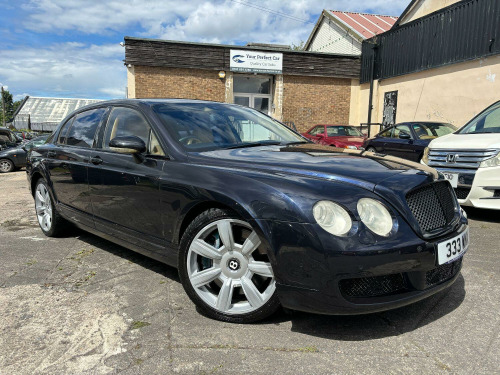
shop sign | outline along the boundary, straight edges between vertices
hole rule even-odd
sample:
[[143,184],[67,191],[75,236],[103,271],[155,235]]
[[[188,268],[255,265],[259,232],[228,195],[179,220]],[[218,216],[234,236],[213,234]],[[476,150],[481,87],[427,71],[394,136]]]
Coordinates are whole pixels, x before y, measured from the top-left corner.
[[262,73],[281,74],[282,71],[283,53],[271,53],[258,51],[238,50],[230,50],[230,70],[236,72]]

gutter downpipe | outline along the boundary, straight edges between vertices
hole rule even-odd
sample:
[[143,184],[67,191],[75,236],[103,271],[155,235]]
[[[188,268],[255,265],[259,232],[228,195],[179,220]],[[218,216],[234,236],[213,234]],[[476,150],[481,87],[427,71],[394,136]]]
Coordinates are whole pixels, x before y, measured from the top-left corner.
[[373,104],[372,106],[373,98],[374,75],[375,65],[375,60],[378,46],[376,43],[376,38],[375,41],[372,45],[372,48],[373,52],[371,57],[370,66],[370,85],[369,92],[368,115],[367,121],[368,125],[368,137],[372,136],[371,135],[371,123]]

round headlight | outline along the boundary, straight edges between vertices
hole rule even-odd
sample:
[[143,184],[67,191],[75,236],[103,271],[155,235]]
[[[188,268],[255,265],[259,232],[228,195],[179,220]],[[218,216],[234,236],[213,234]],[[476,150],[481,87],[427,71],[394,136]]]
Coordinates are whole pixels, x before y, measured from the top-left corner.
[[381,236],[385,237],[389,235],[393,227],[393,220],[391,215],[384,205],[376,200],[368,198],[361,198],[357,204],[357,209],[362,222],[373,232]]
[[337,235],[344,235],[348,233],[352,226],[352,220],[348,212],[338,204],[330,201],[318,201],[313,208],[313,215],[316,221],[323,229],[332,234]]

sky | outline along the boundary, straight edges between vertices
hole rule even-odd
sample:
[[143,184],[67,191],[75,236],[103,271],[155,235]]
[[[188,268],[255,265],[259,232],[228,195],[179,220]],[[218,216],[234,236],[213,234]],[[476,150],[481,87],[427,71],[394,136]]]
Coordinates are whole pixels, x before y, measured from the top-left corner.
[[273,43],[291,45],[306,41],[323,9],[362,12],[399,16],[410,0],[244,0],[14,0],[0,0],[0,85],[7,86],[16,101],[22,99],[25,95],[72,98],[85,98],[108,99],[125,97],[126,84],[126,69],[123,63],[124,49],[120,44],[125,36],[173,40],[244,45],[248,42]]

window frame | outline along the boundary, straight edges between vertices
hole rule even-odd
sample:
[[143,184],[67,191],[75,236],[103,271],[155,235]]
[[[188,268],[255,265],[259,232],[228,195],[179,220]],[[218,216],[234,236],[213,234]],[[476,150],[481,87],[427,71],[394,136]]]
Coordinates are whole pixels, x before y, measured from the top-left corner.
[[[414,138],[414,136],[410,124],[405,123],[401,123],[394,126],[393,125],[393,130],[391,134],[391,138],[394,139],[402,139],[400,138],[399,137],[399,132],[397,137],[395,136],[394,135],[398,127],[402,127],[406,126],[408,129],[409,130],[404,132],[409,134],[411,138],[409,139],[413,140]],[[398,131],[401,132],[401,130]]]
[[[76,116],[76,114],[72,116],[62,125],[57,133],[57,136],[55,140],[54,144],[59,145],[66,145],[66,141],[67,139],[65,136],[64,141],[65,142],[60,142],[60,139],[63,134],[64,130],[66,135],[68,131],[71,127],[74,120]],[[65,126],[68,125],[68,126],[65,130]]]
[[[158,134],[158,132],[154,127],[149,119],[140,108],[124,104],[116,104],[108,107],[107,114],[105,120],[101,125],[101,129],[100,129],[96,143],[96,149],[100,151],[110,152],[116,154],[125,155],[113,150],[108,147],[104,147],[105,136],[106,132],[112,112],[116,109],[121,108],[126,108],[132,110],[136,112],[142,117],[149,128],[148,140],[146,146],[147,151],[144,155],[147,157],[167,159],[170,159],[168,149],[162,139]],[[150,153],[150,147],[152,138],[151,135],[153,133],[157,140],[161,148],[164,155],[156,155]]]
[[[394,131],[395,126],[391,126],[390,128],[386,129],[385,129],[378,134],[379,139],[380,138],[391,139]],[[381,135],[387,131],[391,132],[390,133],[390,135],[388,136]]]
[[[87,112],[99,110],[104,108],[104,112],[98,124],[95,132],[92,139],[92,144],[90,147],[86,147],[75,145],[71,145],[67,144],[67,136],[64,144],[57,143],[68,147],[82,149],[96,149],[96,144],[98,135],[102,126],[104,118],[107,120],[108,108],[104,106],[100,106],[102,107],[97,107],[85,109],[74,114],[71,119],[71,123],[66,132],[66,136],[74,125],[75,121],[78,116]],[[59,141],[59,133],[57,140],[57,142]],[[61,130],[62,132],[62,127]]]

